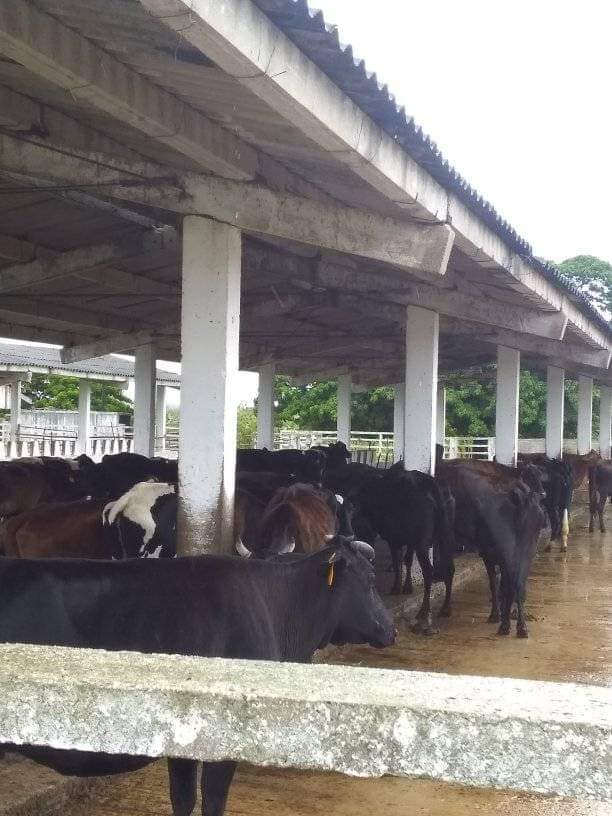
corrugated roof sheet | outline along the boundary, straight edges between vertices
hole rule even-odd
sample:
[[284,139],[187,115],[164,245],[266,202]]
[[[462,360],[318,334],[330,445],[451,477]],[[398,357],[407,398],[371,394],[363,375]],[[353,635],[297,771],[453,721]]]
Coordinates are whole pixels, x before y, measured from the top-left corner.
[[[594,321],[608,332],[612,329],[610,322],[596,309],[584,293],[554,266],[534,256],[531,245],[505,220],[498,214],[493,205],[483,198],[444,157],[437,145],[396,101],[386,85],[379,82],[376,73],[368,70],[365,61],[355,55],[352,46],[341,44],[337,26],[326,23],[323,12],[309,7],[307,0],[254,0],[257,6],[339,87],[416,161],[422,166],[446,189],[454,193],[511,248],[536,268],[549,280],[566,291],[574,301],[581,305]],[[373,4],[372,13],[377,13]]]
[[[126,379],[134,377],[134,362],[111,355],[69,364],[62,363],[60,356],[60,349],[38,346],[0,342],[0,366],[10,366],[22,368],[45,368],[65,372],[69,372],[75,375],[89,375],[92,379],[97,375],[111,376]],[[157,367],[157,382],[161,385],[180,386],[180,375]]]

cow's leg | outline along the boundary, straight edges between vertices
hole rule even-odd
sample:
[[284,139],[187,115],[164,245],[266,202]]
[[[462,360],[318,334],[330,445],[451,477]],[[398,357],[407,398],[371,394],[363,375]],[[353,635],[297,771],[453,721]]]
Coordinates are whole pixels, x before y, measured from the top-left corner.
[[445,587],[445,599],[440,611],[439,615],[443,617],[451,617],[451,603],[452,587],[455,570],[454,564],[451,563],[446,574],[444,579]]
[[604,520],[604,514],[605,506],[608,496],[606,495],[600,498],[598,509],[599,521],[600,531],[605,534],[606,530]]
[[511,623],[510,624],[512,603],[514,598],[513,584],[506,570],[502,566],[501,571],[500,591],[501,601],[500,607],[501,621],[498,630],[498,635],[507,635],[510,633]]
[[191,816],[196,803],[197,793],[197,775],[198,761],[183,759],[174,759],[168,758],[169,785],[173,816]]
[[525,591],[523,587],[519,586],[517,593],[517,620],[516,633],[518,638],[528,638],[529,635],[526,623],[526,617],[524,613]]
[[403,594],[409,595],[413,594],[412,567],[414,556],[414,547],[409,543],[405,551],[404,562],[406,570],[402,591]]
[[562,517],[561,528],[561,551],[563,552],[567,551],[567,544],[569,532],[569,521],[568,512],[567,508],[564,508]]
[[237,762],[219,762],[203,763],[201,784],[202,792],[202,816],[223,816],[225,809],[230,786],[237,766]]
[[429,553],[429,542],[421,542],[416,549],[416,554],[423,576],[423,600],[413,627],[413,631],[417,633],[426,635],[437,634],[439,630],[433,626],[431,611],[431,590],[433,578],[433,567],[430,560]]
[[394,575],[394,582],[391,590],[391,594],[400,594],[402,590],[402,548],[397,546],[395,543],[388,542],[391,555]]
[[488,620],[489,623],[498,623],[500,619],[499,601],[498,592],[498,582],[495,564],[491,559],[483,555],[482,557],[487,571],[489,582],[491,597],[491,611]]

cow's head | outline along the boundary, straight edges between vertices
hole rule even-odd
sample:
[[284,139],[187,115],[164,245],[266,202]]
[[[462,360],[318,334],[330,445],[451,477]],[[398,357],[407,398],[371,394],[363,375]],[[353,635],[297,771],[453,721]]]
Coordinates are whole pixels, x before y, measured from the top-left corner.
[[330,622],[330,630],[325,642],[337,645],[366,643],[377,648],[381,648],[394,644],[396,634],[393,618],[385,606],[376,587],[373,563],[374,550],[364,542],[352,541],[337,536],[331,541],[329,546],[312,557],[316,564],[320,580],[325,581],[328,592],[336,595]]

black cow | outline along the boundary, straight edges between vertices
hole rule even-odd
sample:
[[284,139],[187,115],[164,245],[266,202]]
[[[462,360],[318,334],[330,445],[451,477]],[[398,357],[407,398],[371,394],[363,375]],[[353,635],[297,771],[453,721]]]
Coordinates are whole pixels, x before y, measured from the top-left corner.
[[319,445],[312,446],[309,450],[317,450],[324,454],[326,461],[326,468],[333,469],[340,467],[347,464],[351,461],[352,455],[344,442],[339,441],[328,444],[327,446]]
[[[487,570],[491,592],[491,607],[490,622],[501,622],[498,631],[502,636],[510,633],[510,614],[513,603],[517,603],[517,637],[528,637],[523,607],[527,580],[541,531],[546,523],[546,516],[541,504],[541,494],[528,487],[522,480],[498,467],[490,470],[474,467],[474,462],[455,461],[442,463],[440,472],[445,482],[450,488],[455,501],[455,532],[457,539],[466,543],[470,548],[473,544],[481,556]],[[496,568],[500,570],[501,610],[498,591]]]
[[[394,622],[376,590],[372,565],[350,543],[337,538],[327,548],[315,554],[273,563],[252,559],[212,556],[170,559],[137,559],[128,561],[40,560],[0,559],[0,642],[38,644],[198,656],[308,662],[316,650],[328,644],[367,643],[378,648],[393,644],[395,637]],[[146,765],[151,759],[22,746],[6,746],[68,775],[86,776],[122,772]],[[204,763],[202,776],[203,812],[208,816],[222,815],[237,763],[230,762]],[[170,793],[175,816],[191,814],[196,800],[197,761],[169,759]],[[36,609],[33,615],[32,598],[36,598]]]
[[150,458],[139,454],[123,452],[118,454],[105,455],[100,463],[96,466],[90,477],[95,481],[95,488],[94,495],[99,498],[117,499],[131,489],[137,483],[151,480],[174,483],[178,483],[178,461],[164,459],[160,457]]
[[320,450],[313,449],[305,451],[294,449],[272,451],[265,449],[238,449],[237,454],[237,472],[268,472],[292,476],[297,481],[318,485],[322,483],[326,461],[325,456]]
[[590,511],[589,528],[589,532],[593,533],[595,515],[598,515],[600,531],[605,533],[604,513],[605,505],[607,500],[612,497],[612,461],[608,460],[602,460],[589,469],[589,507]]
[[[573,475],[571,465],[564,461],[549,458],[544,454],[528,454],[519,456],[518,472],[523,480],[529,483],[525,475],[525,468],[534,466],[538,468],[544,496],[542,504],[548,516],[551,529],[551,541],[561,541],[561,551],[567,550],[567,540],[569,532],[569,515],[571,508],[573,489]],[[551,549],[551,543],[546,547],[547,551]]]

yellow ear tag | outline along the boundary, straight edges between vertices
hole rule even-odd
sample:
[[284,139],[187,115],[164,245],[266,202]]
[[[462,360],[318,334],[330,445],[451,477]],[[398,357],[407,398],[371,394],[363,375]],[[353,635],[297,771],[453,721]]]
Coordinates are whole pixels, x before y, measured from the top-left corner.
[[328,587],[331,589],[333,585],[334,579],[334,563],[330,562],[328,567],[327,580]]

